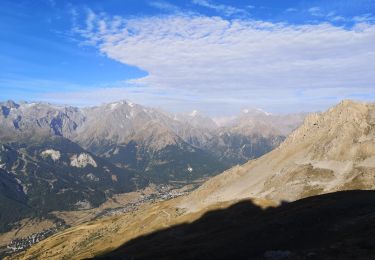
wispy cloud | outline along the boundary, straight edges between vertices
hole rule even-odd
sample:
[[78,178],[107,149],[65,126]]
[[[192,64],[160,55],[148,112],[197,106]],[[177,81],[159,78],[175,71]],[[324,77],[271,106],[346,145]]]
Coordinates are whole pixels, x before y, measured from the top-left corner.
[[308,9],[307,10],[307,11],[310,15],[315,17],[321,20],[322,21],[336,22],[340,22],[343,24],[350,22],[360,23],[361,22],[371,22],[375,21],[375,20],[371,14],[353,17],[345,17],[336,13],[336,11],[331,11],[323,10],[322,8],[318,7],[312,7]]
[[[227,16],[231,16],[237,14],[242,15],[246,15],[249,13],[246,10],[228,5],[214,3],[213,1],[207,0],[192,0],[192,3],[198,5],[208,8],[212,9]],[[249,6],[252,8],[253,8],[253,6]]]
[[153,1],[149,2],[149,5],[158,9],[169,12],[177,13],[181,12],[181,9],[177,6],[165,1]]
[[312,7],[308,9],[308,11],[312,16],[316,16],[320,17],[318,16],[323,16],[323,14],[320,8],[318,7]]
[[359,15],[361,16],[356,16],[352,18],[353,21],[359,23],[375,23],[375,15],[374,15],[370,13],[366,13],[368,14]]

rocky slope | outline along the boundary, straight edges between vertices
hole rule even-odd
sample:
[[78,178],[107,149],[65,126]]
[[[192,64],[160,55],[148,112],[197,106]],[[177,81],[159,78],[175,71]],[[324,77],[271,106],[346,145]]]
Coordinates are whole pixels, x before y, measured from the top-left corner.
[[291,201],[309,196],[341,190],[354,189],[371,189],[375,187],[374,177],[375,159],[375,105],[349,101],[344,101],[336,106],[321,114],[313,114],[307,117],[303,125],[296,130],[276,149],[258,159],[250,161],[242,166],[235,167],[208,181],[200,188],[189,196],[180,206],[194,211],[216,202],[252,197],[264,198],[276,201]]
[[22,103],[18,104],[12,101],[0,103],[1,112],[0,115],[0,137],[2,141],[18,141],[21,139],[36,139],[46,137],[53,135],[62,136],[69,138],[84,121],[85,117],[78,108],[52,105],[47,103]]

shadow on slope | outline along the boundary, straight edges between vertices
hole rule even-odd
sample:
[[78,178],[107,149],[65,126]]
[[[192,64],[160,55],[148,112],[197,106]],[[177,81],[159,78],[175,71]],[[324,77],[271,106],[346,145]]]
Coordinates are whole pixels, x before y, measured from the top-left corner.
[[345,191],[306,198],[298,201],[287,203],[275,208],[262,209],[248,201],[242,201],[226,209],[209,212],[196,221],[189,224],[183,224],[175,226],[144,236],[139,237],[128,242],[118,249],[98,258],[103,259],[307,259],[359,259],[373,259],[375,253],[375,191]]

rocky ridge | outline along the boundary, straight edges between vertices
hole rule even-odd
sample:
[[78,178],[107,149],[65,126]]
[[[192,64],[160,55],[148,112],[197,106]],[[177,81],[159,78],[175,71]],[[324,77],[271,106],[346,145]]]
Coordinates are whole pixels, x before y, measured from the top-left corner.
[[370,189],[374,187],[374,183],[375,128],[374,119],[375,105],[346,100],[334,107],[323,113],[310,115],[305,120],[304,124],[293,132],[279,147],[258,159],[250,161],[243,165],[235,167],[209,180],[182,203],[181,207],[195,210],[216,202],[252,197],[263,198],[280,202],[284,200],[291,201],[305,197],[334,191],[350,189]]

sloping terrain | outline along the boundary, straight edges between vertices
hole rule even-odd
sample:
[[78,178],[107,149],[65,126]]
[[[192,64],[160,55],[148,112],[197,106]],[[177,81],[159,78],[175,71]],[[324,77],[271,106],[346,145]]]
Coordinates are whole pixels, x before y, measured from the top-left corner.
[[263,136],[257,133],[245,134],[225,128],[218,131],[205,145],[205,149],[211,151],[215,157],[220,159],[220,161],[224,162],[228,165],[242,164],[248,161],[248,160],[257,158],[269,152],[279,145],[285,138],[286,136],[274,134],[276,135]]
[[17,221],[21,216],[25,216],[30,210],[26,203],[27,199],[26,194],[23,192],[22,187],[16,180],[15,177],[10,174],[2,169],[0,169],[0,227],[0,231],[7,230],[9,223]]
[[88,223],[65,230],[35,245],[24,253],[14,256],[8,259],[83,259],[95,257],[103,259],[244,259],[372,259],[375,247],[372,238],[375,234],[375,191],[344,191],[315,196],[276,206],[270,202],[262,200],[244,200],[237,202],[216,204],[196,213],[186,213],[173,207],[178,200],[147,205],[139,211]]
[[[176,198],[171,200],[148,204],[145,204],[135,211],[115,216],[88,222],[65,230],[54,235],[49,238],[38,243],[23,253],[7,258],[10,259],[83,259],[91,257],[111,251],[119,247],[124,243],[130,240],[157,230],[166,228],[175,225],[196,220],[204,214],[207,210],[187,214],[184,210],[177,209],[176,206],[181,198]],[[229,207],[232,202],[213,205],[206,210]],[[275,204],[262,200],[254,200],[254,204],[265,207]]]
[[[86,151],[74,143],[62,137],[56,137],[37,141],[37,143],[29,142],[0,144],[0,166],[1,180],[0,195],[3,201],[0,205],[0,216],[2,220],[2,231],[12,228],[11,223],[26,217],[46,217],[49,212],[56,210],[69,210],[95,207],[103,203],[111,194],[127,192],[134,190],[139,186],[143,187],[149,183],[133,172],[120,169],[104,160]],[[10,210],[16,206],[16,210]]]
[[180,207],[194,211],[217,202],[251,197],[262,198],[278,201],[293,201],[304,197],[341,190],[356,189],[374,189],[375,166],[374,162],[375,150],[375,105],[350,101],[343,101],[338,105],[321,114],[313,114],[307,117],[303,125],[292,133],[278,148],[258,159],[250,161],[243,165],[235,167],[209,180],[181,203]]
[[247,200],[235,204],[227,208],[208,212],[194,222],[181,224],[133,239],[111,253],[104,253],[95,259],[258,259],[373,259],[375,252],[375,243],[373,239],[375,232],[375,191],[344,191],[307,198],[279,206],[263,209]]

